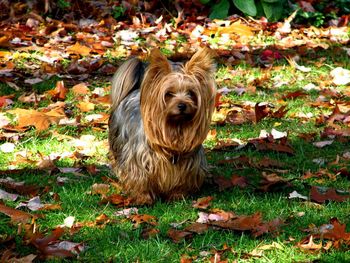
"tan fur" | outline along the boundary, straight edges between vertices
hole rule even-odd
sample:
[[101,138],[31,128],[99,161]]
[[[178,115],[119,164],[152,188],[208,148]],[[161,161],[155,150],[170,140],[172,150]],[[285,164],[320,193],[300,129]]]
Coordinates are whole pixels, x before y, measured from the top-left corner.
[[[152,203],[158,196],[167,199],[177,198],[200,189],[206,172],[206,162],[203,149],[201,145],[207,135],[214,106],[214,101],[216,89],[213,74],[215,70],[214,63],[209,49],[205,48],[199,50],[186,64],[177,70],[173,70],[171,64],[159,50],[152,50],[150,57],[150,63],[145,72],[140,88],[140,111],[143,126],[140,126],[140,131],[129,119],[135,118],[134,113],[127,106],[137,99],[137,94],[127,96],[135,86],[137,81],[130,71],[137,66],[135,62],[129,60],[122,70],[117,71],[112,88],[112,109],[109,127],[110,154],[114,172],[118,175],[125,190],[134,200],[138,204]],[[121,125],[118,119],[125,118],[125,125]],[[128,134],[128,141],[122,136],[123,132]]]

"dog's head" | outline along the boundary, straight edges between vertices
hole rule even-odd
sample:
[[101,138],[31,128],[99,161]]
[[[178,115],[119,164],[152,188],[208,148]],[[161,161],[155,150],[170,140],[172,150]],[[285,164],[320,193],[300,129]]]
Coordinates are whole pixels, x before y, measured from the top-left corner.
[[216,89],[213,75],[215,70],[215,66],[210,49],[204,48],[196,52],[188,62],[182,65],[171,62],[156,49],[151,52],[150,59],[150,63],[146,71],[141,87],[141,112],[146,135],[150,146],[156,150],[168,153],[180,153],[189,152],[201,144],[207,135],[214,106],[214,101]]

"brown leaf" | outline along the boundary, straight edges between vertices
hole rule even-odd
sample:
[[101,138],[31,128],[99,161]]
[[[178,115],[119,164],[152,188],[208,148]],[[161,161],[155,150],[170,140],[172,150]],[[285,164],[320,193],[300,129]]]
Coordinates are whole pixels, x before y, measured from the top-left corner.
[[112,204],[117,206],[118,207],[124,207],[130,205],[131,201],[131,199],[127,197],[123,196],[119,194],[113,194],[102,198],[101,202],[104,203],[110,202]]
[[36,247],[45,257],[53,257],[51,256],[62,258],[73,257],[78,254],[84,250],[84,246],[80,243],[75,243],[68,241],[61,241],[57,240],[64,234],[64,228],[59,227],[54,229],[51,234],[45,236],[41,233],[37,233],[31,238],[30,243]]
[[267,104],[263,104],[261,105],[258,103],[256,103],[255,106],[255,123],[257,123],[264,118],[269,115],[270,109],[268,105]]
[[233,176],[229,179],[222,176],[220,176],[214,177],[214,181],[219,187],[219,191],[222,191],[228,188],[230,188],[234,186],[237,186],[243,189],[244,188],[245,188],[249,185],[249,181],[247,177],[236,175],[231,175]]
[[157,236],[160,231],[158,230],[160,229],[152,228],[146,228],[142,230],[141,234],[143,239],[147,239]]
[[343,240],[349,242],[350,240],[350,232],[346,232],[346,225],[339,222],[337,218],[332,218],[330,221],[331,228],[329,225],[322,225],[320,228],[321,232],[319,235],[315,235],[315,238],[322,238],[332,240]]
[[285,99],[293,99],[297,98],[301,96],[305,96],[308,95],[308,94],[301,90],[299,90],[297,91],[288,93],[280,98]]
[[214,177],[214,181],[219,187],[219,191],[223,191],[224,190],[232,187],[233,185],[232,186],[232,181],[230,179],[226,178],[223,176],[216,176]]
[[28,223],[33,217],[33,215],[7,206],[1,203],[0,204],[0,212],[5,214],[10,217],[11,217],[11,222],[16,223]]
[[240,145],[239,144],[238,142],[231,139],[225,139],[221,140],[217,140],[215,146],[214,145],[214,150],[221,151],[227,151],[233,148],[235,148]]
[[209,196],[205,197],[203,197],[198,199],[192,203],[192,207],[201,209],[205,209],[207,208],[211,205],[210,203],[213,199],[213,197]]
[[266,156],[265,155],[262,159],[255,163],[255,164],[258,168],[263,167],[263,168],[270,167],[281,168],[285,168],[286,166],[286,164],[270,158]]
[[288,108],[287,110],[285,105],[284,105],[279,108],[279,109],[269,115],[273,118],[283,118],[288,111]]
[[264,171],[262,174],[262,178],[259,183],[258,189],[264,192],[267,192],[275,190],[286,187],[290,187],[293,185],[289,182],[292,180],[288,180],[275,174],[276,173],[266,174]]
[[192,238],[193,235],[192,232],[186,231],[177,230],[173,229],[169,229],[167,233],[170,238],[171,238],[174,243],[178,243],[184,239],[188,239]]
[[332,188],[329,188],[324,192],[323,193],[319,192],[319,188],[315,186],[312,186],[311,188],[310,195],[310,199],[318,203],[323,203],[326,201],[333,201],[342,202],[348,200],[350,197],[350,195],[349,194],[345,195],[341,195],[336,192],[336,189]]
[[210,222],[211,225],[226,229],[241,231],[247,231],[256,229],[256,227],[262,223],[262,216],[260,212],[258,212],[254,214],[249,216],[239,216],[233,219],[226,221],[216,221]]
[[57,100],[64,100],[66,99],[66,95],[69,89],[65,88],[64,83],[63,81],[58,81],[56,84],[56,85],[55,89],[47,91],[47,93],[52,99]]
[[259,225],[252,231],[252,235],[255,237],[261,236],[262,235],[266,233],[277,233],[280,228],[280,227],[284,225],[284,220],[277,218],[273,220],[268,222],[265,222]]
[[96,183],[92,185],[91,195],[92,194],[98,194],[104,196],[108,193],[110,189],[110,185],[106,184],[98,184]]
[[187,226],[184,230],[187,231],[192,232],[197,234],[201,234],[207,231],[209,227],[207,226],[209,225],[205,224],[196,222],[195,223],[191,223],[193,224]]
[[150,215],[144,214],[137,214],[135,215],[130,215],[129,217],[133,223],[135,228],[137,228],[140,224],[144,224],[157,225],[156,218],[156,217]]
[[257,150],[266,151],[272,150],[273,151],[291,154],[293,155],[294,154],[294,150],[288,145],[281,142],[280,143],[274,142],[269,142],[265,140],[261,139],[256,139],[251,141],[257,149]]
[[231,180],[232,186],[237,186],[241,188],[241,189],[245,188],[249,185],[249,181],[247,177],[243,176],[236,175],[232,175]]
[[319,244],[314,243],[313,241],[313,237],[312,235],[306,240],[302,241],[296,245],[298,246],[297,247],[301,248],[301,249],[305,250],[320,251],[318,250],[322,249],[322,242]]
[[13,178],[8,177],[6,178],[1,178],[0,180],[0,184],[8,190],[12,190],[21,195],[36,196],[39,190],[39,187],[35,185],[27,185],[23,182],[17,182],[12,179]]

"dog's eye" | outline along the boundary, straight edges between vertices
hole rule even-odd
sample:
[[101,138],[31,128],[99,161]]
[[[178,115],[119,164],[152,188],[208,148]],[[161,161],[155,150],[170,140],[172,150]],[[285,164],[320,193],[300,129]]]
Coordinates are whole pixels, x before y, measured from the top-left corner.
[[171,92],[167,92],[165,95],[165,98],[170,98],[174,96],[175,95]]
[[188,96],[192,98],[195,98],[196,97],[194,92],[192,91],[188,91],[187,93],[187,97]]

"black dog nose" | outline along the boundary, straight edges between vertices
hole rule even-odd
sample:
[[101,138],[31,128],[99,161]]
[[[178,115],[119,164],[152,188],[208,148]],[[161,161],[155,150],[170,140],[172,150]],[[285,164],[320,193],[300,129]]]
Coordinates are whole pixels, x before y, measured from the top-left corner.
[[177,106],[180,112],[184,112],[185,111],[187,106],[185,106],[187,105],[183,103],[179,103]]

